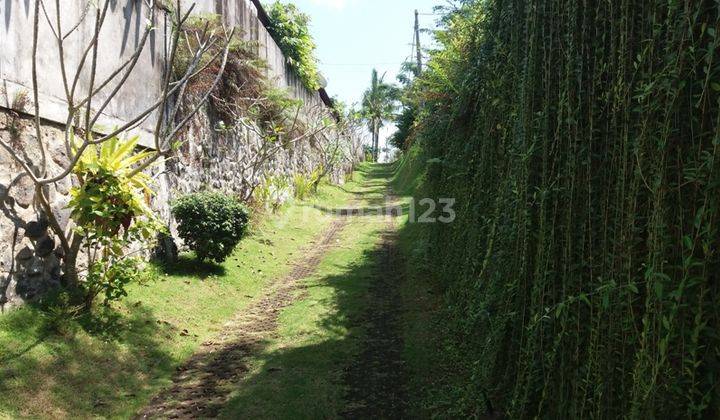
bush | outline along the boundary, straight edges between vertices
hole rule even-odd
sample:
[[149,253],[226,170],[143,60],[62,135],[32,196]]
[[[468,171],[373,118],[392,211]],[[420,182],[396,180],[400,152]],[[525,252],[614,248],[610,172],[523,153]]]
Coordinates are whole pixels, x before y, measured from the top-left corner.
[[300,174],[295,174],[293,178],[293,187],[296,199],[303,200],[314,192],[316,192],[317,186],[322,177],[322,168],[319,168],[308,175]]
[[172,212],[178,223],[178,233],[188,247],[194,251],[201,262],[208,259],[221,263],[230,255],[245,233],[248,222],[248,210],[238,199],[218,193],[205,192],[192,194],[180,198],[172,205]]
[[285,56],[289,64],[297,73],[305,87],[312,91],[320,89],[319,74],[315,52],[316,46],[309,29],[310,17],[299,10],[294,4],[285,4],[277,1],[266,8],[270,21],[269,32]]
[[293,186],[295,197],[300,200],[304,200],[308,196],[311,191],[312,187],[312,180],[308,177],[303,174],[295,174],[293,178]]
[[293,197],[293,193],[290,179],[284,176],[278,176],[269,177],[259,186],[255,189],[253,196],[257,204],[263,206],[267,209],[276,212],[287,202]]

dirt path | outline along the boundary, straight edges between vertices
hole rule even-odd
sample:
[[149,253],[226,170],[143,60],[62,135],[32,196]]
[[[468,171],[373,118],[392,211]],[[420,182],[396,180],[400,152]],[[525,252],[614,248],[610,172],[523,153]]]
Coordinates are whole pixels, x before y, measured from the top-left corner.
[[339,217],[334,220],[329,228],[315,244],[309,249],[306,258],[296,264],[289,274],[275,283],[264,297],[241,313],[227,325],[217,340],[204,343],[198,353],[178,369],[171,386],[154,398],[148,406],[138,414],[135,418],[204,418],[215,417],[227,402],[234,387],[248,372],[248,362],[251,356],[259,351],[263,342],[276,335],[278,317],[282,309],[288,307],[296,299],[299,280],[309,277],[314,273],[326,253],[333,245],[347,222],[347,218]]
[[399,260],[399,251],[397,247],[397,234],[394,221],[391,217],[386,230],[383,234],[380,247],[376,251],[374,257],[378,261],[377,270],[370,289],[366,312],[360,321],[364,324],[366,331],[359,356],[345,372],[344,379],[349,390],[346,396],[347,406],[341,417],[356,419],[360,418],[377,419],[397,419],[406,417],[405,368],[402,352],[404,347],[401,332],[401,310],[399,284],[402,274],[402,265]]

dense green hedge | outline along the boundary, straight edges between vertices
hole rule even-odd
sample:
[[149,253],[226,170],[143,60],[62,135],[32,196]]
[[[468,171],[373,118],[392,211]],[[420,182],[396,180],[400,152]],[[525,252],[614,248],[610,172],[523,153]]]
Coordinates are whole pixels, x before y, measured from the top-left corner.
[[188,248],[194,251],[199,260],[203,261],[207,259],[222,263],[230,256],[245,234],[249,220],[249,212],[247,208],[238,198],[218,192],[202,192],[189,194],[181,197],[172,203],[172,213],[178,223],[178,233]]
[[428,160],[422,194],[458,198],[456,223],[426,227],[430,261],[438,278],[445,283],[451,330],[469,370],[467,386],[456,401],[467,414],[484,409],[483,393],[511,418],[718,418],[719,364],[720,182],[720,71],[718,3],[709,1],[633,0],[598,2],[564,0],[524,1],[469,1],[444,20],[447,30],[438,35],[444,48],[434,54],[428,70],[417,82],[424,104],[416,146]]

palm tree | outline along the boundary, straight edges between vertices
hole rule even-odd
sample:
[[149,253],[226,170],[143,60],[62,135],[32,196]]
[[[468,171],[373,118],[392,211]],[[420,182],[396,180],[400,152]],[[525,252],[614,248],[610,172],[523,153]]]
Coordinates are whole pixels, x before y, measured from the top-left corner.
[[392,85],[384,82],[384,75],[379,77],[377,70],[373,68],[371,80],[371,86],[364,92],[362,102],[362,109],[364,117],[367,120],[368,126],[372,133],[373,146],[372,150],[374,162],[378,160],[379,138],[379,134],[380,130],[386,121],[392,117],[396,106],[397,89]]

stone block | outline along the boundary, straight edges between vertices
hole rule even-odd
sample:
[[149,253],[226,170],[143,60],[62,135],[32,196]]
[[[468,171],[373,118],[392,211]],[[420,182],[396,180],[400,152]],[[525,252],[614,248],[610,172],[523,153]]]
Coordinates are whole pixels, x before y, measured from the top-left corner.
[[34,253],[28,246],[25,246],[17,253],[16,257],[18,261],[27,261],[31,259],[34,255]]
[[46,236],[37,242],[36,249],[36,255],[42,257],[46,257],[50,256],[55,248],[55,243],[54,239],[48,236]]
[[11,190],[10,194],[14,199],[16,204],[25,209],[29,208],[34,202],[35,194],[35,190],[34,185],[32,181],[29,176],[23,176],[14,186]]
[[51,207],[52,211],[56,218],[62,230],[66,229],[71,219],[71,209],[67,207],[71,198],[68,196],[59,197],[51,203]]

